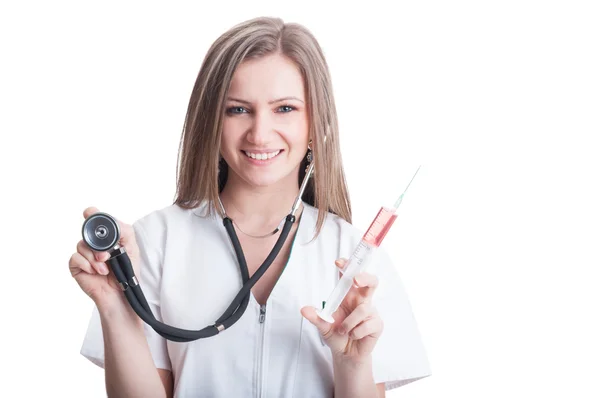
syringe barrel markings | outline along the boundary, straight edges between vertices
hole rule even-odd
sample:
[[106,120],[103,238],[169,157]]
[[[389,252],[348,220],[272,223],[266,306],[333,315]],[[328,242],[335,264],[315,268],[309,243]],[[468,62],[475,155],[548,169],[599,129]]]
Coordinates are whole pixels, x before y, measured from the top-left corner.
[[318,313],[322,318],[330,322],[333,322],[332,314],[336,311],[353,285],[354,277],[360,273],[367,267],[380,244],[396,219],[395,209],[390,209],[382,207],[366,232],[350,258],[343,268],[343,274],[326,302],[325,307]]

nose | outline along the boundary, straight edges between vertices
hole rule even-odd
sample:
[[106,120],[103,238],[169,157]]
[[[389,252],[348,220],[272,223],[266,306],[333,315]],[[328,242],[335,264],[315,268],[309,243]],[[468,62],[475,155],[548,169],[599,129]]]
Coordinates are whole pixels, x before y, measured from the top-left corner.
[[252,125],[246,136],[247,141],[254,145],[259,146],[265,146],[269,143],[271,135],[273,134],[275,125],[274,124],[269,110],[264,110],[262,111],[257,111],[255,112]]

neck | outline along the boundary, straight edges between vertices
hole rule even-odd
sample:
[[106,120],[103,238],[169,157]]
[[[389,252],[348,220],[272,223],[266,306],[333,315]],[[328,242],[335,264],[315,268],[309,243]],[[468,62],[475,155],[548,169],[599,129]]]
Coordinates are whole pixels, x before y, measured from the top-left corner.
[[[288,181],[266,187],[253,187],[239,181],[234,177],[228,180],[220,196],[227,215],[246,232],[255,235],[261,235],[273,230],[290,212],[299,192],[298,181]],[[296,215],[303,209],[301,203]]]

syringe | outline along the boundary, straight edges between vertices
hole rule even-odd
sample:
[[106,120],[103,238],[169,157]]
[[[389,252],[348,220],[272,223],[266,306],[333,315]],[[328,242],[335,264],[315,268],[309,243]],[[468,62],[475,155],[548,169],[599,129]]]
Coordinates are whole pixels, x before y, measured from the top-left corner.
[[366,232],[350,258],[347,262],[342,270],[342,276],[331,293],[322,310],[318,311],[319,317],[330,323],[334,322],[332,314],[336,311],[351,288],[354,282],[354,277],[363,271],[372,259],[375,252],[382,242],[397,217],[396,211],[401,203],[408,188],[414,179],[420,168],[420,165],[406,187],[404,191],[397,200],[392,208],[382,207]]

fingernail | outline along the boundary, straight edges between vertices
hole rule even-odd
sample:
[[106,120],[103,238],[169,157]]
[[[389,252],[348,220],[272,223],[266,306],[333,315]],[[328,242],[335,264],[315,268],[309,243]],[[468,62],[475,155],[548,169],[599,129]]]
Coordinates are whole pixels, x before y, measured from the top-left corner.
[[105,264],[101,264],[99,267],[101,275],[102,274],[103,275],[107,275],[109,272],[107,266]]
[[344,335],[346,332],[346,330],[342,327],[341,326],[337,328],[337,332],[341,335]]

